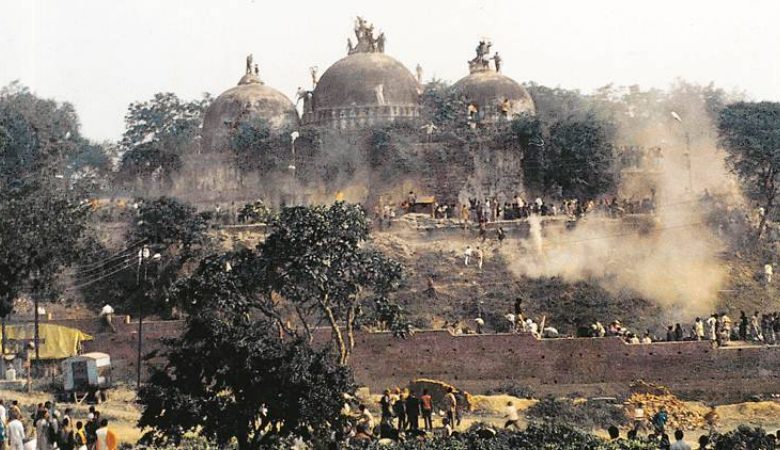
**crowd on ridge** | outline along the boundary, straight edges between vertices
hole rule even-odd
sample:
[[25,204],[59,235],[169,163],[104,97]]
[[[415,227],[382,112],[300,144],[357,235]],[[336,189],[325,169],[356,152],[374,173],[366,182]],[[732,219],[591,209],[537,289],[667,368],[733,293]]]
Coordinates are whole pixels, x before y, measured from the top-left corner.
[[[503,195],[483,198],[468,198],[467,203],[439,203],[425,204],[432,218],[439,219],[454,219],[466,223],[481,223],[525,219],[533,215],[548,216],[565,216],[572,220],[578,219],[590,214],[598,214],[608,217],[618,217],[628,214],[643,214],[655,212],[655,202],[652,196],[638,200],[620,199],[616,196],[582,201],[575,199],[565,199],[558,203],[546,201],[539,197],[530,202],[518,194],[508,201]],[[389,205],[374,208],[374,218],[384,222],[397,216],[396,207]],[[416,192],[410,191],[400,206],[402,213],[413,213],[419,204]]]
[[688,329],[679,323],[667,326],[665,338],[656,337],[648,329],[641,337],[625,328],[616,320],[610,323],[606,328],[598,321],[592,324],[585,335],[592,337],[619,336],[624,338],[629,344],[648,344],[654,342],[703,341],[708,340],[719,346],[727,345],[732,341],[743,341],[771,345],[780,343],[780,312],[760,314],[757,310],[750,317],[742,310],[736,326],[726,313],[714,313],[706,319],[697,316]]

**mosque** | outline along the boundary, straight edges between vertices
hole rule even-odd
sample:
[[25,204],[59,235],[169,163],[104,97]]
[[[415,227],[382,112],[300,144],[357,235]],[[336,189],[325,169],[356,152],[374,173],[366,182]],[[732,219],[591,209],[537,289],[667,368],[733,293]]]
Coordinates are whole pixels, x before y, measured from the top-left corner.
[[[355,41],[348,39],[346,56],[333,64],[317,79],[316,69],[312,68],[312,90],[299,89],[296,102],[303,101],[303,111],[300,117],[294,103],[288,97],[262,82],[250,55],[247,60],[245,73],[236,86],[219,95],[206,111],[203,129],[203,147],[206,152],[225,149],[230,130],[246,119],[263,119],[275,130],[291,131],[302,125],[310,125],[348,132],[396,122],[409,122],[421,124],[422,69],[418,66],[415,75],[400,62],[385,53],[385,35],[359,16],[355,24]],[[535,111],[534,102],[524,87],[501,72],[501,59],[498,53],[491,53],[491,43],[483,41],[477,46],[475,58],[468,62],[470,73],[455,83],[452,88],[463,98],[468,108],[464,113],[471,120],[483,123],[493,123],[501,118]]]

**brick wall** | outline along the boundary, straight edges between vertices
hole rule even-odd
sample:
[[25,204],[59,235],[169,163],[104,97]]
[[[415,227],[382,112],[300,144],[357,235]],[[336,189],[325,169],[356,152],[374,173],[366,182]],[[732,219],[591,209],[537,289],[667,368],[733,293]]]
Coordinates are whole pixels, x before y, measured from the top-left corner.
[[628,393],[630,382],[640,379],[665,385],[681,396],[718,400],[739,400],[751,395],[780,392],[780,347],[740,347],[715,349],[707,342],[682,342],[629,345],[617,338],[537,340],[528,334],[471,335],[453,336],[445,331],[424,331],[406,340],[394,338],[387,334],[363,334],[358,337],[352,361],[357,379],[375,391],[391,386],[402,385],[415,378],[422,377],[445,380],[474,393],[513,382],[531,387],[536,395],[620,395]]
[[[83,352],[101,352],[109,354],[112,360],[112,375],[115,381],[130,382],[136,380],[137,369],[138,321],[131,322],[127,316],[116,316],[113,323],[117,332],[113,333],[107,331],[99,319],[75,319],[51,320],[45,322],[79,329],[95,338],[83,343]],[[183,329],[184,321],[145,321],[143,325],[143,355],[148,354],[163,347],[163,339],[179,335]],[[164,363],[160,358],[153,358],[145,364],[151,365]]]
[[[780,346],[736,346],[716,349],[708,342],[679,342],[630,345],[617,338],[574,338],[538,340],[529,334],[453,335],[443,330],[417,332],[408,339],[396,338],[387,333],[359,333],[351,360],[357,381],[377,392],[387,387],[402,386],[413,379],[423,377],[446,381],[476,394],[513,382],[530,387],[537,396],[556,395],[622,395],[628,393],[630,382],[639,379],[664,385],[680,396],[705,400],[734,401],[758,394],[780,393]],[[105,333],[97,319],[87,320],[56,320],[51,322],[80,329],[94,336],[95,340],[85,343],[84,351],[104,351],[112,356],[115,378],[126,381],[134,380],[136,370],[137,322],[116,321],[117,333]],[[144,351],[159,349],[163,338],[177,336],[184,326],[182,321],[144,321]],[[329,332],[323,329],[317,340],[328,340]],[[148,364],[161,364],[158,358]]]

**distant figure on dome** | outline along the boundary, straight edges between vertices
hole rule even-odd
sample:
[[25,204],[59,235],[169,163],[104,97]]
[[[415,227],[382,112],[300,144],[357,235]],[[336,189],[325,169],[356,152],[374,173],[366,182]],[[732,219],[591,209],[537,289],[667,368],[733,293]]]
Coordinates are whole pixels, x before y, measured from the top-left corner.
[[385,105],[386,103],[384,95],[384,85],[382,84],[378,84],[374,89],[376,97],[376,100],[379,105]]
[[313,66],[309,68],[312,82],[312,88],[316,87],[318,80],[317,74],[318,70],[318,66]]
[[254,75],[257,77],[259,77],[259,68],[258,64],[254,64]]
[[252,73],[253,65],[253,56],[254,55],[250,54],[246,57],[246,74],[250,74]]
[[385,43],[386,39],[383,31],[382,33],[380,33],[376,40],[376,51],[381,52],[379,53],[384,53]]
[[500,72],[500,69],[502,60],[498,52],[496,52],[492,58],[494,62],[496,72]]

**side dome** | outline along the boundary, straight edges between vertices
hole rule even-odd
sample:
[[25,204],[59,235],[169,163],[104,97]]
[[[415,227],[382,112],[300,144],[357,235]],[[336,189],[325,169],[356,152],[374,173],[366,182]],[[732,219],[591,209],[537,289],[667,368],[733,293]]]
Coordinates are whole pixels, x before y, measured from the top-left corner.
[[[533,99],[525,88],[514,80],[500,73],[502,60],[498,52],[490,56],[491,43],[482,41],[477,47],[477,56],[469,62],[470,74],[457,82],[452,87],[454,91],[460,93],[469,106],[470,119],[487,122],[494,122],[501,118],[509,118],[517,114],[535,114],[535,107]],[[493,61],[495,69],[489,64]]]
[[222,151],[229,145],[230,131],[239,124],[249,120],[264,119],[273,130],[280,130],[299,127],[299,118],[295,106],[290,99],[280,92],[264,84],[259,78],[257,72],[257,66],[251,67],[251,58],[247,60],[247,72],[241,79],[238,85],[226,91],[217,97],[207,109],[205,113],[202,133],[203,143],[203,148],[208,151]]
[[348,39],[348,55],[335,63],[324,72],[312,91],[301,96],[305,99],[304,112],[304,122],[341,129],[353,129],[400,120],[416,120],[420,115],[420,85],[417,79],[402,63],[384,53],[385,38],[383,33],[375,35],[373,25],[368,24],[364,19],[358,17],[355,27],[357,42],[353,47],[352,39]]

